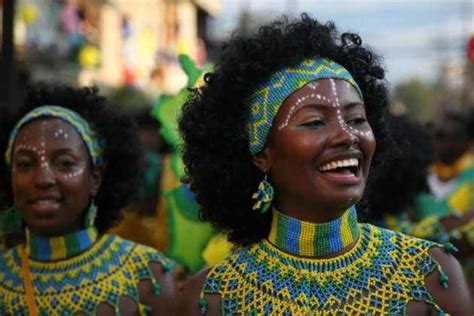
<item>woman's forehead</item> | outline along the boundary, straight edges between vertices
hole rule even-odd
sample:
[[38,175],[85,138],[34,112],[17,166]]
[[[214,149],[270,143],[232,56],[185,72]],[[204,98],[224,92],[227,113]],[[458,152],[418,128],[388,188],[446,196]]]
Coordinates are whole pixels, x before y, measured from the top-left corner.
[[65,130],[69,132],[73,132],[77,133],[72,125],[60,119],[51,117],[42,117],[33,120],[27,123],[20,128],[19,134],[23,133],[30,134],[37,132],[52,132],[56,131],[60,129]]
[[343,103],[357,103],[364,104],[356,89],[348,81],[337,79],[320,79],[315,81],[310,82],[291,94],[283,104],[284,105],[302,105],[309,102],[310,103],[318,102],[322,104],[327,103],[334,106],[336,102],[343,106]]
[[47,141],[59,141],[63,140],[67,142],[74,142],[78,140],[82,140],[82,138],[72,125],[65,121],[57,118],[45,117],[35,119],[27,123],[19,130],[16,143],[26,141],[33,141],[40,140],[44,142]]

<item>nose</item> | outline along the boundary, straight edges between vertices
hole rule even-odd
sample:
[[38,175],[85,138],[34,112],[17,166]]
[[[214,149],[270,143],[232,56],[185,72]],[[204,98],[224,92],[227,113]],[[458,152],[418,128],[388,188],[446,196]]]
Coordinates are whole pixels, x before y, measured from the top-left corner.
[[345,147],[349,148],[354,146],[359,143],[360,139],[359,140],[359,136],[356,131],[351,131],[349,127],[343,122],[342,123],[340,120],[333,123],[332,133],[329,141],[332,146],[338,146]]
[[35,176],[35,186],[38,188],[48,188],[55,184],[56,180],[54,173],[49,164],[45,162],[46,163],[41,163],[39,167],[38,167]]

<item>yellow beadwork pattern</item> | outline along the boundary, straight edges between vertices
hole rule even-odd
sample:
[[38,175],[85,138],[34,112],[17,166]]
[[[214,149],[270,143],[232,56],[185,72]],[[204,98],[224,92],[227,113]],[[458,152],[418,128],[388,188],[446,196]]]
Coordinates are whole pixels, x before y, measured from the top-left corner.
[[219,294],[221,298],[221,312],[225,315],[237,313],[248,315],[319,315],[402,314],[410,301],[424,301],[441,311],[426,288],[424,277],[437,268],[446,279],[441,280],[447,287],[447,279],[440,266],[428,253],[429,249],[437,244],[379,228],[368,224],[360,224],[361,236],[354,247],[347,253],[331,259],[317,259],[296,257],[281,251],[265,240],[255,245],[238,250],[210,271],[203,286],[203,294]]
[[[149,267],[149,263],[154,262],[161,264],[165,269],[171,267],[172,263],[155,250],[120,238],[112,235],[105,235],[100,239],[87,251],[75,257],[55,262],[41,262],[28,259],[29,266],[34,292],[34,296],[39,315],[45,316],[64,315],[74,315],[79,312],[83,312],[89,315],[96,315],[96,309],[100,303],[106,303],[113,307],[119,313],[119,301],[122,296],[128,296],[136,302],[144,315],[149,307],[139,304],[138,283],[142,280],[151,280],[155,294],[159,295],[159,286],[156,282]],[[0,255],[0,315],[27,315],[27,306],[20,261],[20,245]]]

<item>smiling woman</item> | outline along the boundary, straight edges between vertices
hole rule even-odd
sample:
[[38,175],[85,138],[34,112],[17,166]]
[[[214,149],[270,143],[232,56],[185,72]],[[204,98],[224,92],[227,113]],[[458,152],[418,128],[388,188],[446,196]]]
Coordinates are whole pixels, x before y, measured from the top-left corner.
[[383,70],[376,55],[366,48],[357,34],[349,33],[340,34],[332,23],[322,24],[304,14],[294,22],[285,18],[261,27],[258,33],[250,36],[235,35],[225,42],[214,72],[206,75],[204,87],[196,90],[185,106],[180,122],[184,143],[184,161],[187,168],[187,179],[201,206],[201,217],[225,233],[238,248],[219,264],[203,271],[190,280],[181,294],[180,306],[182,315],[245,315],[400,314],[427,315],[434,313],[470,314],[468,292],[458,261],[448,252],[455,250],[451,244],[441,245],[357,222],[356,204],[362,198],[369,172],[377,166],[388,148],[383,123],[383,113],[388,99]]
[[[134,193],[141,171],[141,149],[137,133],[131,119],[105,104],[105,99],[97,95],[97,89],[77,89],[62,87],[38,87],[31,90],[26,105],[12,122],[5,127],[9,136],[1,145],[5,153],[5,179],[1,182],[8,184],[4,202],[13,205],[1,226],[4,230],[25,232],[26,242],[0,254],[0,315],[28,314],[33,315],[105,315],[174,314],[172,300],[174,288],[170,271],[172,263],[155,250],[103,233],[115,222],[120,210]],[[21,221],[10,220],[20,215]]]

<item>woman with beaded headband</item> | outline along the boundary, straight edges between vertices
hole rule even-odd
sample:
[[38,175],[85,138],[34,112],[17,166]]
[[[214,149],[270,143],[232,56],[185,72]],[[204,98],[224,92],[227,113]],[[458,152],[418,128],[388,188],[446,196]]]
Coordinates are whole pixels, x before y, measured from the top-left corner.
[[441,245],[357,222],[356,204],[362,197],[377,139],[377,152],[374,157],[374,167],[387,147],[381,116],[387,103],[387,89],[383,80],[384,72],[372,51],[362,45],[359,35],[349,33],[339,34],[333,23],[322,24],[303,13],[300,19],[290,21],[285,18],[261,27],[256,35],[241,36],[237,33],[225,43],[214,72],[205,76],[206,83],[185,105],[180,125],[184,141],[184,161],[187,168],[187,179],[201,206],[201,217],[228,234],[228,238],[236,245],[236,250],[222,262],[197,274],[182,290],[179,307],[182,315],[243,315],[398,314],[407,313],[417,315],[446,312],[461,315],[469,315],[469,295],[459,264],[449,252],[455,250],[451,244]]
[[0,254],[0,315],[169,315],[174,313],[174,295],[173,276],[169,272],[174,265],[160,253],[150,248],[104,233],[115,222],[120,210],[134,194],[142,169],[142,149],[132,120],[106,104],[105,99],[99,96],[97,89],[78,89],[62,86],[39,86],[31,89],[25,106],[11,123],[4,126],[6,136],[0,147],[6,155],[1,167],[7,171],[1,174],[8,191],[2,204],[9,203],[14,206],[3,213],[2,234],[21,229],[25,232],[25,243],[11,248]]

